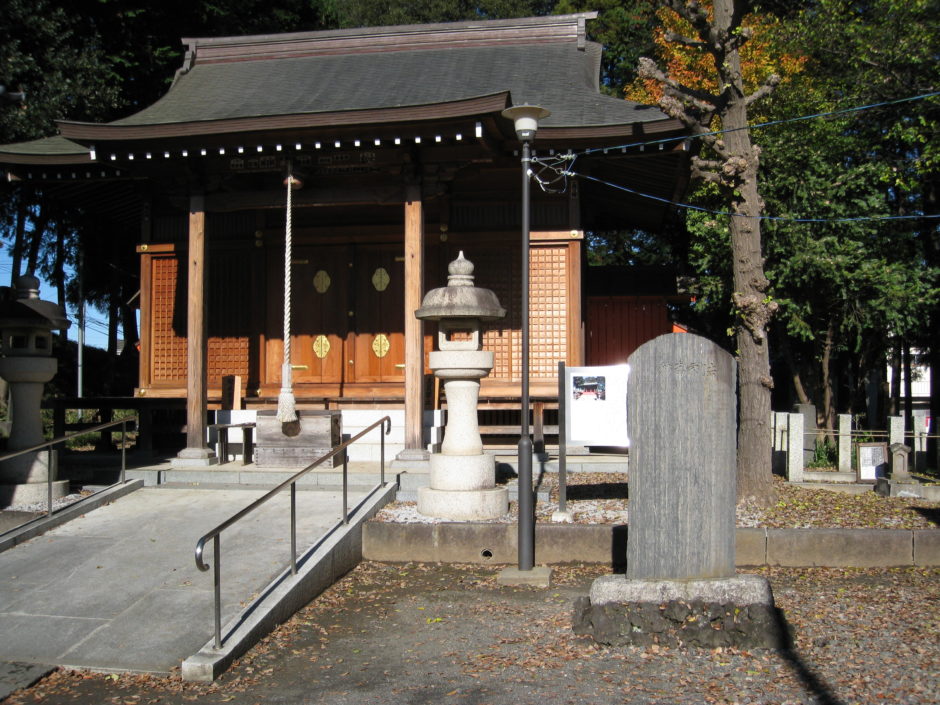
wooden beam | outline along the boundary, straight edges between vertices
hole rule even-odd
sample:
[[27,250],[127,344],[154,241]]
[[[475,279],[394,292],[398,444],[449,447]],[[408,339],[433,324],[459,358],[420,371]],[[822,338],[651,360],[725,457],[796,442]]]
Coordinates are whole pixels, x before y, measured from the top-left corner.
[[404,297],[405,319],[404,325],[405,341],[405,448],[398,456],[399,460],[424,460],[429,456],[423,445],[423,422],[424,400],[423,388],[424,366],[424,347],[423,322],[415,317],[415,311],[420,308],[423,294],[424,268],[424,216],[420,185],[408,185],[404,207],[405,291]]
[[191,200],[189,220],[188,283],[187,335],[188,340],[187,413],[187,448],[202,448],[206,446],[205,436],[207,391],[206,368],[207,341],[206,337],[205,266],[205,221],[204,198],[194,196]]
[[178,455],[178,464],[191,464],[204,465],[213,464],[217,460],[206,445],[207,399],[206,359],[207,355],[206,302],[206,250],[205,201],[201,194],[190,197],[189,218],[189,230],[187,260],[188,280],[187,313],[187,416],[186,447]]

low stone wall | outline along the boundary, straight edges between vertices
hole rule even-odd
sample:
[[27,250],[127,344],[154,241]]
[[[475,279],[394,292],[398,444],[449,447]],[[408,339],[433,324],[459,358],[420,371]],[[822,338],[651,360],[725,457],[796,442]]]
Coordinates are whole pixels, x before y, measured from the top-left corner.
[[[736,533],[736,566],[774,565],[796,567],[863,567],[940,566],[940,530],[777,529],[737,528]],[[398,562],[414,561],[421,562],[513,564],[517,561],[517,525],[511,524],[475,523],[399,524],[371,521],[363,527],[363,558],[371,560]],[[627,526],[536,524],[536,563],[541,565],[574,562],[603,563],[622,568],[626,558]]]

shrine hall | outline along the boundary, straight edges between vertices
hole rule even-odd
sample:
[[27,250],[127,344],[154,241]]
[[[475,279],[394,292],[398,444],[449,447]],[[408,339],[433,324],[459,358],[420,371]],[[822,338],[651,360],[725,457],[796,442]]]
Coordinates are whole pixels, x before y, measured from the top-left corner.
[[[557,400],[557,364],[585,365],[588,278],[585,233],[622,229],[660,230],[687,178],[688,160],[682,125],[654,108],[604,94],[599,86],[602,47],[586,38],[593,12],[557,16],[234,37],[184,38],[185,58],[166,94],[151,106],[110,123],[60,121],[59,136],[0,147],[0,160],[14,188],[40,189],[44,197],[96,216],[119,246],[139,254],[140,359],[136,398],[186,399],[186,448],[205,449],[207,410],[219,407],[224,379],[238,379],[242,409],[274,409],[281,388],[286,309],[293,391],[298,407],[396,418],[402,452],[426,449],[436,423],[433,412],[447,407],[427,365],[437,331],[414,316],[426,292],[447,283],[447,265],[461,253],[474,264],[475,286],[493,289],[508,315],[485,325],[482,347],[495,352],[495,366],[480,388],[481,409],[518,409],[521,396],[520,336],[523,305],[530,319],[529,378],[533,399]],[[521,144],[504,110],[521,104],[544,108],[532,146],[528,302],[521,301]],[[290,258],[285,269],[285,242],[290,235]]]

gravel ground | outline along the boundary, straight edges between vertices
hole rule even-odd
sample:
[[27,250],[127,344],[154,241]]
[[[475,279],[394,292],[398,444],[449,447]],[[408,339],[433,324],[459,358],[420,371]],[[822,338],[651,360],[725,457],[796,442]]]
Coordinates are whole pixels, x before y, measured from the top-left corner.
[[[742,527],[792,528],[856,528],[935,529],[940,527],[940,503],[915,498],[881,497],[871,490],[860,494],[851,494],[823,489],[812,489],[793,486],[779,478],[775,478],[776,501],[765,510],[748,504],[737,507],[737,526]],[[627,475],[620,473],[572,473],[569,477],[567,491],[567,508],[576,524],[622,524],[628,522],[628,490]],[[403,523],[435,523],[445,521],[418,514],[415,502],[396,502],[387,506],[375,517],[380,521]],[[548,522],[558,507],[558,490],[557,475],[547,473],[541,480],[541,485],[550,491],[549,502],[539,502],[536,507],[537,520]],[[507,523],[515,522],[517,514],[516,504],[512,501],[509,513],[495,521]]]
[[473,566],[363,563],[249,652],[214,685],[183,683],[177,678],[57,671],[30,689],[12,694],[7,704],[170,704],[199,703],[329,705],[428,703],[471,703],[479,705],[730,703],[778,705],[908,703],[940,703],[940,569],[871,570],[769,569],[758,571],[771,581],[779,607],[795,638],[790,651],[717,649],[607,648],[571,633],[571,604],[604,569],[597,566],[572,565],[556,569],[550,590],[497,586],[492,568]]

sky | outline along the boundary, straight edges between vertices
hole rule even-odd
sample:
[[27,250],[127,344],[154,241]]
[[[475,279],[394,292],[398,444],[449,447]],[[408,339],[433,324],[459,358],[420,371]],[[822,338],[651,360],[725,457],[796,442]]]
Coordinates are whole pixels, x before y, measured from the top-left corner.
[[[107,348],[107,333],[108,327],[107,314],[86,305],[85,320],[86,318],[85,345],[105,349]],[[9,287],[12,270],[12,258],[3,248],[0,252],[0,285]],[[71,341],[78,341],[78,320],[77,309],[70,306],[68,312],[68,316],[72,323],[68,330],[68,336]],[[46,281],[41,279],[39,295],[41,299],[55,301],[56,297],[55,288]]]

